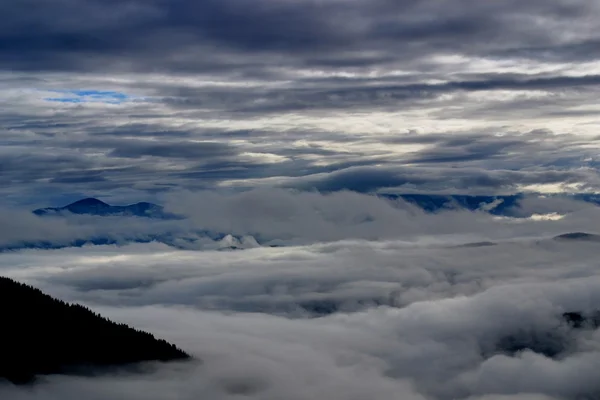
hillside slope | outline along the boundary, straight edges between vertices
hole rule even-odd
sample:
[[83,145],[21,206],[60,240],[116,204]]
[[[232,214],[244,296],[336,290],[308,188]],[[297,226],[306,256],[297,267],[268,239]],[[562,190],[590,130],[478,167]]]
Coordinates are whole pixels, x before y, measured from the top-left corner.
[[145,361],[167,361],[188,359],[190,356],[175,346],[148,333],[134,329],[124,324],[118,324],[108,320],[80,305],[70,304],[53,298],[30,286],[19,283],[7,278],[0,277],[0,377],[17,384],[31,382],[36,375],[77,372],[84,366],[88,371],[98,367],[120,366]]

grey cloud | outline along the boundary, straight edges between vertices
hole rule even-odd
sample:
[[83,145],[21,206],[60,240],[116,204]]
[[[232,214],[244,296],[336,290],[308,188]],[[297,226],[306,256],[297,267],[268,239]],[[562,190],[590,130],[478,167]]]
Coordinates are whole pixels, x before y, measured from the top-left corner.
[[138,141],[121,141],[109,154],[109,156],[129,158],[138,158],[144,156],[150,156],[167,158],[200,159],[207,158],[230,157],[238,154],[233,147],[223,143],[211,142],[173,142],[157,143]]
[[82,157],[71,155],[31,154],[15,154],[14,152],[6,153],[0,155],[0,170],[4,171],[1,180],[8,184],[21,182],[24,183],[32,183],[39,179],[53,176],[65,170],[73,170],[91,168],[93,164]]
[[401,186],[408,184],[421,184],[426,182],[426,178],[424,179],[417,175],[402,174],[402,170],[387,169],[374,167],[356,167],[321,175],[322,176],[314,178],[310,177],[303,178],[304,182],[299,183],[297,187],[305,189],[314,189],[325,192],[333,191],[346,190],[361,192],[371,192],[380,188]]
[[[536,140],[530,135],[491,136],[498,132],[528,132],[531,124],[551,126],[556,132],[590,132],[599,79],[591,66],[567,64],[575,60],[594,60],[595,21],[586,17],[599,11],[593,2],[560,0],[485,4],[471,0],[461,0],[452,6],[436,1],[374,1],[367,4],[345,0],[323,4],[311,1],[243,3],[232,1],[194,3],[189,1],[109,2],[61,0],[51,5],[31,0],[0,6],[3,24],[0,30],[0,81],[9,97],[0,119],[3,146],[12,148],[1,162],[4,199],[14,199],[18,193],[137,191],[140,198],[174,187],[191,188],[281,186],[308,189],[374,191],[400,186],[420,191],[453,190],[475,192],[518,189],[519,185],[580,183],[587,189],[597,190],[596,157],[590,139],[569,137]],[[124,93],[128,100],[117,105],[59,104],[43,100],[50,90],[99,89]],[[388,136],[413,129],[434,134],[392,138]],[[480,125],[480,133],[463,134],[457,124],[468,130]],[[403,151],[401,144],[422,145],[423,149]],[[266,153],[266,157],[242,158],[241,153]]]
[[[384,189],[405,187],[405,192],[409,192],[415,188],[426,188],[431,191],[463,191],[495,193],[519,191],[519,185],[552,184],[577,184],[595,188],[600,182],[594,169],[565,170],[553,169],[508,170],[504,169],[492,170],[469,167],[460,168],[410,167],[412,166],[400,167],[388,166],[386,167],[353,167],[327,174],[319,174],[305,176],[296,180],[289,180],[281,185],[306,190],[312,189],[327,192],[345,190],[350,190],[360,192],[371,192],[380,191]],[[452,161],[469,161],[468,157],[455,156]],[[469,157],[478,160],[479,157]]]
[[[514,234],[511,221],[497,220],[488,214],[477,213],[448,212],[441,215],[429,215],[402,201],[390,201],[373,196],[344,191],[327,194],[272,189],[247,191],[242,193],[188,192],[173,193],[165,195],[167,211],[187,216],[199,227],[239,235],[255,235],[260,239],[273,240],[273,244],[337,240],[349,238],[375,240],[396,237],[407,237],[437,233],[460,233],[468,234],[473,231],[493,233],[495,238],[507,238]],[[595,231],[593,223],[597,210],[584,207],[578,202],[554,202],[550,199],[547,206],[539,208],[547,213],[586,210],[590,213],[574,214],[562,222],[551,225],[535,224],[535,229],[526,224],[520,226],[529,233],[542,229],[550,235],[545,229],[553,225],[556,229],[569,231],[571,227],[579,225],[581,229]],[[529,204],[521,212],[521,216],[529,216],[536,212]],[[461,223],[466,217],[472,225]],[[585,214],[590,218],[589,224],[585,220]]]
[[[593,397],[598,390],[598,331],[573,330],[560,321],[560,313],[572,310],[597,311],[599,279],[595,265],[595,242],[561,242],[520,237],[525,231],[520,223],[507,226],[512,238],[495,246],[470,248],[452,246],[461,236],[436,234],[413,241],[348,241],[284,248],[264,248],[234,252],[179,252],[152,245],[139,245],[118,249],[102,247],[71,250],[13,253],[0,259],[2,273],[32,283],[63,299],[83,302],[104,315],[149,331],[175,342],[202,359],[203,364],[148,365],[147,374],[135,375],[124,372],[94,378],[50,377],[29,391],[0,384],[0,394],[17,399],[56,398],[79,398],[83,392],[92,399],[119,396],[126,399],[195,398],[200,394],[210,399],[228,399],[243,395],[251,399],[309,399],[327,396],[333,399],[389,398],[430,399],[542,400]],[[511,354],[496,346],[515,334],[541,341],[550,332],[565,341],[559,356],[550,357],[528,350]],[[339,305],[333,314],[314,317],[298,311],[309,302]],[[459,219],[473,228],[474,235],[489,235],[489,231],[473,226],[471,216]],[[589,213],[566,223],[583,228]],[[389,299],[384,303],[366,303],[364,299]],[[432,225],[444,225],[443,217],[437,216]],[[531,231],[540,233],[539,225]]]
[[69,171],[67,172],[61,173],[56,176],[50,180],[50,183],[67,184],[84,184],[93,183],[106,182],[107,180],[103,171]]
[[[475,131],[385,136],[359,135],[298,129],[282,132],[263,130],[243,130],[178,128],[172,133],[152,124],[111,126],[103,122],[102,114],[95,118],[81,115],[82,121],[75,126],[61,125],[68,119],[61,115],[56,116],[57,126],[49,125],[42,129],[35,120],[23,123],[22,127],[13,127],[5,137],[7,151],[0,158],[6,173],[0,179],[6,183],[4,192],[13,191],[20,185],[35,184],[44,192],[51,192],[50,187],[72,190],[65,185],[79,184],[78,192],[100,193],[119,188],[133,188],[150,193],[170,186],[194,189],[207,188],[230,181],[250,180],[244,187],[250,187],[264,180],[265,184],[328,191],[345,189],[366,192],[406,185],[417,190],[452,190],[469,190],[473,192],[504,190],[518,190],[517,186],[523,184],[568,183],[583,182],[591,188],[597,187],[597,179],[592,169],[597,155],[587,139],[572,135],[555,135],[550,132],[517,132],[502,128],[487,128]],[[384,145],[419,145],[424,148],[397,155]],[[257,158],[240,158],[243,152],[272,154],[283,158],[270,162]],[[177,168],[164,169],[148,157],[159,158]],[[329,144],[344,143],[346,148]],[[30,132],[45,132],[41,136]],[[79,119],[76,112],[71,118]]]
[[[163,101],[177,109],[192,109],[202,106],[210,105],[220,110],[226,109],[233,116],[240,114],[260,115],[266,113],[298,112],[316,110],[356,110],[377,109],[392,110],[400,105],[404,108],[417,108],[436,100],[446,94],[466,92],[482,92],[506,90],[517,91],[546,91],[550,93],[555,91],[566,90],[573,92],[594,90],[600,83],[600,76],[594,75],[572,77],[566,76],[550,76],[534,77],[514,74],[508,77],[494,77],[484,76],[469,80],[455,80],[446,78],[444,83],[433,84],[420,82],[424,76],[412,77],[418,81],[402,83],[397,81],[407,78],[394,78],[394,82],[389,82],[389,78],[350,79],[338,83],[339,78],[300,79],[296,78],[293,86],[271,89],[267,88],[255,89],[216,89],[201,90],[184,87],[162,87]],[[556,99],[544,100],[550,104],[556,104]],[[519,103],[515,100],[515,108]],[[553,112],[561,111],[556,108]]]
[[[231,247],[250,248],[260,245],[273,246],[341,240],[384,240],[400,238],[410,241],[419,236],[437,234],[460,234],[465,236],[456,245],[474,242],[504,240],[514,237],[518,232],[525,237],[532,235],[549,237],[574,231],[596,232],[598,208],[573,200],[524,196],[523,207],[515,211],[519,217],[527,218],[535,214],[561,214],[564,218],[558,222],[519,220],[518,230],[513,219],[497,219],[484,212],[451,211],[430,215],[407,203],[351,192],[339,192],[327,194],[272,189],[241,192],[175,192],[159,194],[165,202],[166,211],[187,217],[179,220],[155,220],[144,218],[73,216],[62,218],[42,218],[32,214],[30,210],[0,209],[0,224],[5,227],[0,234],[0,246],[4,249],[19,248],[26,244],[37,244],[46,247],[62,247],[93,240],[122,245],[136,241],[157,241],[181,248],[194,249],[219,249]],[[102,197],[108,201],[117,203],[109,197]]]
[[[584,16],[596,10],[590,2],[536,1],[524,5],[510,2],[499,5],[486,5],[470,0],[461,1],[451,7],[435,1],[397,3],[381,0],[366,4],[344,1],[325,4],[312,2],[270,3],[264,2],[251,6],[234,1],[194,3],[182,0],[166,3],[157,1],[121,3],[88,1],[74,2],[64,0],[50,7],[38,1],[4,5],[1,10],[5,22],[0,44],[7,67],[32,69],[96,69],[103,62],[105,68],[122,61],[133,62],[136,69],[146,69],[149,64],[160,67],[203,70],[221,68],[227,64],[235,70],[240,54],[251,57],[261,70],[264,66],[257,58],[284,56],[292,63],[301,64],[303,59],[316,54],[338,63],[354,58],[366,48],[378,53],[391,48],[405,59],[413,59],[432,52],[446,53],[497,54],[522,50],[521,54],[531,57],[536,53],[533,49],[545,48],[545,53],[574,55],[573,51],[566,50],[559,32],[552,28],[578,19],[588,26],[592,25]],[[187,51],[197,51],[203,49],[225,48],[212,57],[201,61],[183,55]],[[536,18],[545,18],[546,24],[534,24]],[[582,51],[575,53],[582,57],[589,56]]]
[[122,137],[155,138],[186,138],[191,136],[193,132],[179,129],[161,130],[149,123],[144,124],[141,123],[137,124],[127,124],[116,128],[114,127],[98,127],[92,130],[94,137]]
[[[393,138],[392,143],[401,143],[424,144],[427,148],[415,152],[408,157],[407,162],[413,164],[426,164],[447,163],[487,166],[489,170],[496,165],[510,165],[513,170],[520,168],[553,166],[560,167],[582,165],[582,159],[588,157],[594,157],[594,152],[588,152],[582,148],[582,141],[576,135],[556,135],[549,131],[538,131],[523,133],[505,133],[500,131],[480,132],[473,132],[461,134],[427,135],[410,135],[406,137]],[[505,162],[510,159],[510,163]]]

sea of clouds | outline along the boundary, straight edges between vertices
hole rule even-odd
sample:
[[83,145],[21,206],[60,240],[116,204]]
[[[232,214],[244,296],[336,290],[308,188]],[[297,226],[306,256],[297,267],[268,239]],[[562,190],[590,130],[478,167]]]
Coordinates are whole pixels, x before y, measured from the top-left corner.
[[[148,221],[137,218],[42,218],[12,211],[0,213],[4,227],[0,241],[30,240],[33,236],[71,238],[83,233],[127,233],[178,228],[182,233],[202,228],[269,241],[230,252],[206,239],[194,249],[178,249],[158,242],[48,250],[23,250],[0,253],[0,274],[26,282],[64,300],[83,303],[101,314],[172,341],[196,357],[193,362],[147,365],[145,374],[120,371],[97,377],[48,376],[30,388],[0,384],[0,398],[20,400],[191,399],[329,400],[446,399],[600,399],[600,329],[572,330],[560,317],[565,312],[592,313],[600,308],[600,272],[596,237],[557,239],[556,235],[572,232],[596,233],[600,222],[599,209],[565,201],[543,208],[538,204],[523,204],[524,218],[495,217],[482,212],[449,211],[430,215],[408,206],[354,193],[321,194],[278,191],[257,191],[238,194],[182,193],[166,201],[167,209],[188,216],[184,221]],[[536,209],[561,218],[530,218]],[[511,350],[507,343],[512,340],[524,344],[519,351]]]
[[482,236],[497,239],[510,239],[516,235],[542,237],[580,230],[593,232],[600,217],[600,208],[590,203],[557,197],[526,196],[519,201],[519,207],[511,211],[512,218],[499,218],[486,212],[490,204],[482,204],[479,212],[471,212],[460,208],[432,215],[401,199],[395,200],[348,191],[328,193],[307,192],[279,189],[260,189],[241,192],[204,191],[196,192],[182,191],[167,195],[162,199],[166,211],[184,217],[180,219],[157,219],[114,216],[104,217],[71,214],[60,217],[37,217],[28,209],[14,209],[0,208],[0,250],[20,247],[24,244],[44,243],[57,247],[68,246],[77,240],[108,239],[118,244],[124,244],[134,241],[151,241],[157,237],[178,248],[202,250],[234,247],[279,246],[298,245],[354,239],[375,240],[401,239],[412,242],[423,240],[423,236],[436,236],[431,240],[438,241],[440,235],[445,235],[443,242],[479,241]]

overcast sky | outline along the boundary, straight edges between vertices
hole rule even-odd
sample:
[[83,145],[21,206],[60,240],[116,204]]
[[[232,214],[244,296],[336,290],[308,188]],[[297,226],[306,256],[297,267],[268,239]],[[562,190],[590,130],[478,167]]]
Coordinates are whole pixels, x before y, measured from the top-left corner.
[[598,103],[600,83],[599,1],[581,0],[482,1],[476,0],[252,0],[54,0],[0,1],[0,195],[4,204],[59,205],[85,195],[116,202],[152,200],[162,193],[182,189],[281,187],[323,191],[497,193],[524,191],[600,191],[598,172]]
[[[30,387],[19,388],[0,382],[1,400],[189,400],[203,398],[211,400],[571,400],[600,398],[600,328],[573,329],[563,319],[564,312],[580,312],[589,318],[600,310],[600,271],[598,267],[600,207],[565,197],[524,195],[510,217],[456,209],[430,214],[407,203],[370,196],[375,193],[509,194],[519,192],[600,192],[600,0],[0,0],[0,249],[0,274],[31,284],[62,300],[82,303],[105,316],[169,340],[194,355],[195,362],[147,366],[146,375],[119,371],[97,377],[49,376]],[[31,213],[33,207],[60,206],[91,195],[114,205],[155,200],[182,219],[76,215],[40,217]],[[90,237],[117,245],[70,247]],[[35,246],[66,247],[53,250],[22,249]]]

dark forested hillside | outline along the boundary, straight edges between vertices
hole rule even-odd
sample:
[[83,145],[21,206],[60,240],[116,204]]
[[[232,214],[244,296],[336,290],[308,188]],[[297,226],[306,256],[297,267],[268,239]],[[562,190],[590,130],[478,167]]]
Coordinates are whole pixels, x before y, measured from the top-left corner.
[[118,324],[110,321],[82,306],[68,303],[55,299],[30,286],[24,285],[7,278],[0,277],[0,380],[4,378],[14,383],[24,383],[32,381],[36,375],[71,372],[83,367],[88,368],[118,366],[145,361],[160,361],[181,360],[189,358],[186,353],[166,341],[154,338],[151,334],[131,328],[124,324]]

